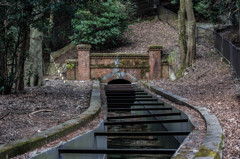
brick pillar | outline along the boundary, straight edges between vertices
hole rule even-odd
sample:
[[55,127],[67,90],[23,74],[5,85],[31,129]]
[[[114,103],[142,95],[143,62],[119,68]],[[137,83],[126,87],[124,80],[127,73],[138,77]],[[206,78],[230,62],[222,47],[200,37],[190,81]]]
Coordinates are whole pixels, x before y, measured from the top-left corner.
[[161,56],[162,46],[158,45],[150,45],[149,47],[148,45],[149,59],[150,70],[149,79],[151,79],[152,80],[161,78]]
[[90,53],[91,45],[81,44],[79,45],[77,45],[78,55],[78,67],[77,80],[90,80]]

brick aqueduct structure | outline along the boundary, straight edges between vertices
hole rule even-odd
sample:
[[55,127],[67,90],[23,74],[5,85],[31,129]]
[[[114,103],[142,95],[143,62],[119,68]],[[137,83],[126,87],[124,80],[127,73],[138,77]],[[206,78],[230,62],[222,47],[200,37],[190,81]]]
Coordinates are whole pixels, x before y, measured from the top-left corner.
[[123,79],[132,82],[142,79],[146,80],[150,80],[162,78],[168,78],[168,65],[166,62],[162,62],[162,46],[158,45],[154,45],[148,46],[148,53],[143,54],[121,53],[90,53],[91,45],[80,44],[82,45],[77,45],[78,55],[78,59],[69,59],[66,61],[70,67],[67,70],[67,80],[82,80],[99,79],[101,82],[106,83],[115,79]]

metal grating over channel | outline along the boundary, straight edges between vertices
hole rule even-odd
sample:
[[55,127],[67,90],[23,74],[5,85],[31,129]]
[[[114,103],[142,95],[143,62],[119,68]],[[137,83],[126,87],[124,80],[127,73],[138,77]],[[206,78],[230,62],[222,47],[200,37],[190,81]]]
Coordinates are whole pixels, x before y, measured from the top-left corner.
[[174,107],[160,100],[134,84],[109,84],[105,86],[105,91],[107,99],[108,111],[107,117],[104,123],[105,131],[103,132],[95,132],[94,135],[97,140],[104,137],[107,141],[107,148],[105,149],[96,148],[92,149],[82,149],[62,148],[58,150],[60,157],[64,154],[107,154],[102,158],[109,159],[150,159],[148,158],[157,159],[168,159],[172,156],[189,133],[193,130],[193,126],[185,114]]

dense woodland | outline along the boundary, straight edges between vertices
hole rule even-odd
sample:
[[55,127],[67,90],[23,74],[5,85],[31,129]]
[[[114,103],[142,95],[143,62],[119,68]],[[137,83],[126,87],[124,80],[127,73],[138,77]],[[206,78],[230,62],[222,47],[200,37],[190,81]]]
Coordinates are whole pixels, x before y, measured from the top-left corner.
[[[57,50],[72,42],[76,44],[83,43],[92,45],[95,50],[102,50],[119,46],[124,45],[127,40],[122,37],[123,33],[128,27],[128,25],[140,20],[143,17],[156,14],[158,5],[164,6],[173,11],[179,14],[179,32],[180,62],[178,68],[182,69],[194,63],[196,48],[195,33],[196,21],[226,24],[230,24],[237,29],[238,27],[239,0],[214,0],[210,1],[206,0],[145,0],[138,1],[134,0],[89,0],[91,1],[75,0],[70,1],[64,0],[53,0],[49,1],[41,0],[19,0],[15,1],[11,0],[4,0],[0,2],[0,52],[1,56],[0,61],[0,90],[1,94],[7,94],[22,91],[25,86],[38,86],[42,85],[42,79],[50,60],[50,52]],[[186,26],[184,22],[186,18],[188,22]]]

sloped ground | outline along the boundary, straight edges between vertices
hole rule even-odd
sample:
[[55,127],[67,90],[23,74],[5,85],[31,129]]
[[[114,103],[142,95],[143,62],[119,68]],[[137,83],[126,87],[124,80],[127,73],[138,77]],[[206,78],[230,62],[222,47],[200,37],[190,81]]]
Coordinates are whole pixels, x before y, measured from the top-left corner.
[[40,132],[71,119],[77,116],[83,112],[87,109],[89,105],[89,101],[91,94],[91,90],[92,82],[90,81],[83,82],[77,81],[68,81],[64,84],[62,80],[56,80],[54,81],[47,81],[45,85],[41,87],[26,88],[26,92],[19,94],[4,95],[0,96],[0,145],[6,143],[29,136],[36,133]]
[[127,45],[113,50],[109,50],[108,52],[112,52],[133,53],[146,53],[147,51],[147,46],[150,45],[160,45],[164,46],[163,51],[169,53],[177,48],[177,31],[168,25],[160,21],[155,19],[156,20],[148,21],[144,21],[140,23],[136,23],[132,25],[129,26],[129,30],[125,33],[125,37],[131,42]]
[[[128,41],[125,41],[126,45],[110,50],[104,50],[100,52],[111,53],[147,53],[147,46],[150,45],[160,45],[164,46],[163,51],[169,53],[177,48],[177,31],[168,25],[158,20],[153,20],[151,21],[144,21],[140,23],[136,23],[129,26],[128,31],[125,32],[124,37]],[[65,63],[65,60],[73,58],[77,59],[77,52],[76,48],[73,48],[66,53],[55,59],[55,62],[61,64]]]
[[202,46],[198,46],[197,53],[199,57],[194,65],[186,70],[186,72],[184,72],[185,76],[177,81],[173,82],[168,79],[164,79],[155,81],[150,81],[150,83],[158,86],[162,88],[166,91],[172,92],[172,93],[183,97],[189,99],[189,102],[194,105],[204,106],[211,110],[215,114],[219,120],[224,132],[225,138],[225,146],[223,150],[223,158],[228,159],[236,159],[240,158],[240,113],[239,82],[237,79],[230,66],[223,61],[220,55],[208,48]]

